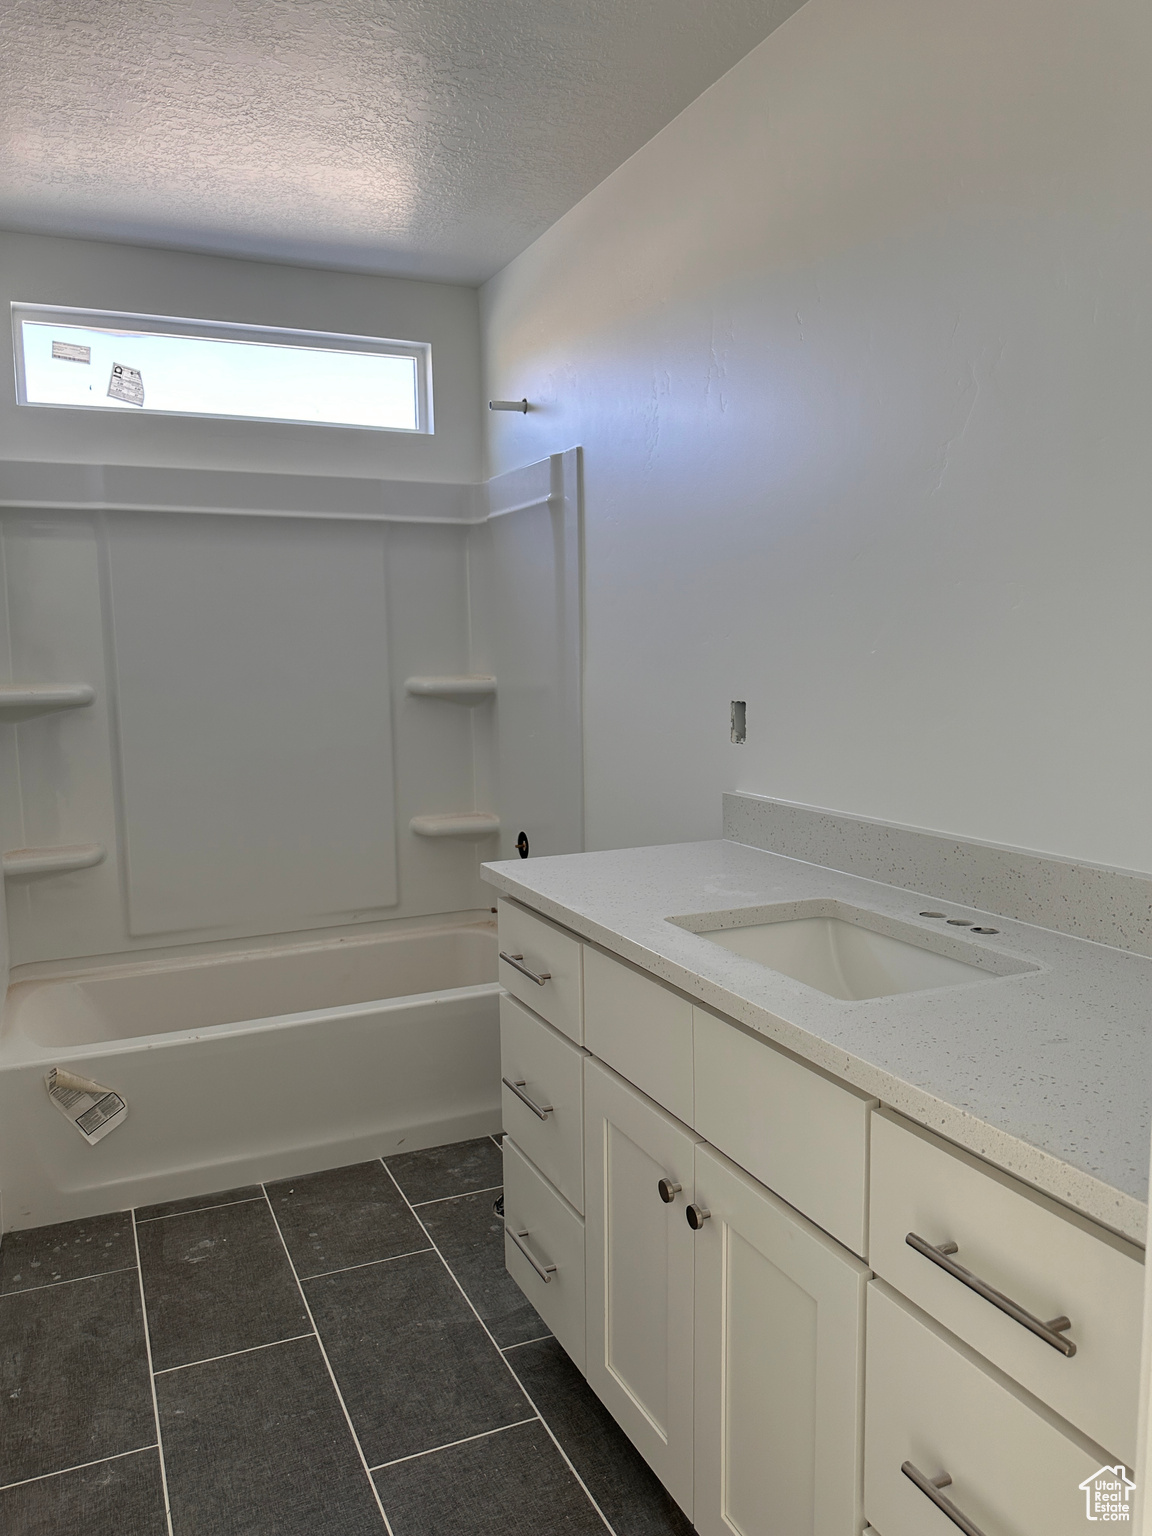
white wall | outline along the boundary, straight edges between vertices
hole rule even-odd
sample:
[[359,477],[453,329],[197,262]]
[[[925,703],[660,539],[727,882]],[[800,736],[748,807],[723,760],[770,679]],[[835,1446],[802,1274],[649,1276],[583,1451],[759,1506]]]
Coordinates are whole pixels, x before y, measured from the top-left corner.
[[0,232],[0,305],[21,302],[226,321],[429,342],[432,350],[436,431],[428,436],[275,423],[252,423],[17,407],[11,369],[0,370],[0,459],[226,469],[470,483],[480,476],[481,416],[477,295],[471,288],[86,241]]
[[[1152,869],[1152,688],[1151,438],[1152,10],[1138,0],[811,0],[482,291],[488,395],[530,398],[536,410],[490,421],[492,473],[578,442],[585,448],[586,614],[585,733],[588,847],[716,835],[722,788],[741,788],[895,821],[1129,867]],[[728,742],[729,700],[748,700],[748,745]]]

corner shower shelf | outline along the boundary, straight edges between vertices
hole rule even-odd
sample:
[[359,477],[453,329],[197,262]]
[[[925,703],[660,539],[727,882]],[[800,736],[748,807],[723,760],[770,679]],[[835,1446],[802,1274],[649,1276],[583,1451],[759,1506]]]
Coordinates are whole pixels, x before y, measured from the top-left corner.
[[415,835],[428,838],[452,838],[477,841],[500,831],[500,818],[494,813],[461,813],[422,815],[413,817],[410,822],[410,829]]
[[4,852],[2,856],[3,874],[6,878],[73,871],[95,866],[106,858],[106,848],[98,843],[25,848]]
[[404,684],[407,692],[411,696],[434,698],[471,707],[481,704],[495,697],[497,681],[496,676],[476,674],[421,676],[409,677]]
[[43,685],[0,685],[0,721],[11,722],[50,712],[89,705],[94,701],[95,690],[89,684],[47,684]]

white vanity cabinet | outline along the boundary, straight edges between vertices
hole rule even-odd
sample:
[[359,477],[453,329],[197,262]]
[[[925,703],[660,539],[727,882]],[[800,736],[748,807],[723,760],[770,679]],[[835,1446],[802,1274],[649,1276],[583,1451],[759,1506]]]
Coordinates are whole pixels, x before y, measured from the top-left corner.
[[1043,1536],[1075,1527],[1079,1481],[1132,1455],[1143,1269],[1139,1250],[751,1032],[703,1008],[642,970],[502,900],[500,945],[517,959],[500,972],[521,1000],[503,1006],[507,1176],[508,1266],[625,1432],[702,1536],[860,1536],[868,1519],[879,1536],[916,1536],[972,1529],[986,1536]]
[[850,1536],[860,1528],[865,1265],[613,1072],[592,1059],[585,1067],[587,1379],[702,1536],[774,1536],[781,1531],[817,1536]]
[[695,1137],[685,1126],[600,1063],[589,1059],[585,1066],[587,1380],[683,1510],[690,1513],[693,1506],[693,1234],[684,1215],[693,1198]]
[[585,1239],[583,1209],[583,1053],[582,946],[572,936],[514,903],[499,902],[500,979],[506,990],[501,999],[501,1072],[505,1137],[503,1144],[506,1267],[576,1365],[583,1371],[585,1352]]
[[855,1257],[707,1145],[698,1144],[695,1157],[694,1312],[695,1493],[693,1519],[700,1536],[852,1536],[861,1529],[865,1292],[870,1270]]

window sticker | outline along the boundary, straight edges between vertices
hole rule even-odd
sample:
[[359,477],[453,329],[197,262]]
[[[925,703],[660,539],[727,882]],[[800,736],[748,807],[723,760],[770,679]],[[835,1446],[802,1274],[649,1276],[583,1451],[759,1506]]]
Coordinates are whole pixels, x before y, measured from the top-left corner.
[[144,404],[144,390],[141,371],[125,365],[114,362],[107,393],[108,397],[139,406]]
[[53,359],[67,360],[83,364],[91,364],[91,347],[87,345],[81,345],[64,341],[52,340],[51,355]]

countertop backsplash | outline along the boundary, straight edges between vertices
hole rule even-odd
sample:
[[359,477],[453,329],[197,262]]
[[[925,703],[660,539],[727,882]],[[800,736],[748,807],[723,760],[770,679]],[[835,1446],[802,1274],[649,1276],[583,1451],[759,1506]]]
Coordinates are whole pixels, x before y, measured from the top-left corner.
[[745,793],[726,793],[723,798],[723,837],[739,843],[993,913],[1146,956],[1152,956],[1152,875],[1085,863],[991,843],[954,838],[929,831]]

